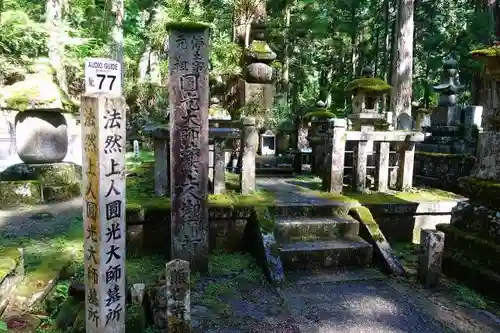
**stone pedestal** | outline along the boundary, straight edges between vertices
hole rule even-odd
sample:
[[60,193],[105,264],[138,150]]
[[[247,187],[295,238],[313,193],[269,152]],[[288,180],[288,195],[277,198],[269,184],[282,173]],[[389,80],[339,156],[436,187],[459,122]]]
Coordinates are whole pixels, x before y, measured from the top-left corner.
[[426,288],[433,288],[437,287],[441,273],[441,266],[443,257],[445,236],[443,232],[439,231],[423,229],[421,230],[420,243],[420,252],[418,274],[420,280]]
[[337,193],[341,193],[343,189],[344,168],[346,139],[347,124],[345,119],[339,119],[332,119],[330,122],[329,137],[328,142],[330,143],[328,146],[329,151],[326,166],[327,164],[327,169],[324,187],[328,192]]
[[249,194],[256,190],[256,181],[255,177],[256,161],[256,155],[259,141],[255,118],[248,117],[243,119],[242,143],[241,141],[242,149],[242,165],[240,175],[240,185],[242,194]]
[[171,214],[172,258],[187,260],[194,271],[208,271],[208,211],[207,200],[208,192],[209,130],[208,120],[209,98],[208,62],[209,52],[209,31],[208,26],[201,24],[193,24],[187,29],[183,23],[169,25],[169,85],[170,107],[172,111],[170,122],[170,146],[171,166],[170,170],[172,207]]
[[455,106],[439,106],[434,109],[431,115],[431,122],[433,126],[460,126],[460,110]]

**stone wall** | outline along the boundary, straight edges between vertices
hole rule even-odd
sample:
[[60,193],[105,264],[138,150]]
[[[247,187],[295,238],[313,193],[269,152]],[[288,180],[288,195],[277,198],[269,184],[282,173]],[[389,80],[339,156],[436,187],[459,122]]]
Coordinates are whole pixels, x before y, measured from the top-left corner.
[[443,272],[447,275],[453,277],[496,301],[500,300],[500,265],[500,208],[489,208],[473,200],[463,202],[456,206],[452,213],[451,225],[438,225],[437,229],[445,232],[445,246],[443,264]]
[[384,235],[390,243],[395,242],[406,242],[411,241],[417,244],[420,242],[420,233],[421,229],[435,229],[437,224],[449,224],[451,220],[452,209],[458,204],[459,200],[450,199],[450,200],[437,202],[427,201],[418,203],[416,202],[408,202],[380,204],[364,204],[370,210],[374,218]]
[[458,191],[458,179],[461,177],[465,177],[470,175],[473,169],[476,160],[474,156],[462,154],[428,153],[430,152],[415,152],[414,177],[414,183],[417,185],[423,185],[438,188],[449,191]]
[[[150,254],[154,253],[164,255],[170,258],[170,208],[148,208],[146,209],[127,209],[127,251],[131,254]],[[250,217],[252,208],[247,208],[209,207],[209,245],[210,251],[219,250],[225,250],[230,252],[243,251],[243,235],[247,222]]]
[[[10,165],[22,162],[17,154],[15,144],[15,117],[18,112],[14,111],[2,111],[0,114],[0,172]],[[69,141],[68,152],[64,160],[66,162],[72,162],[81,165],[82,163],[81,136],[81,128],[79,122],[79,115],[64,114],[68,127],[68,139]]]

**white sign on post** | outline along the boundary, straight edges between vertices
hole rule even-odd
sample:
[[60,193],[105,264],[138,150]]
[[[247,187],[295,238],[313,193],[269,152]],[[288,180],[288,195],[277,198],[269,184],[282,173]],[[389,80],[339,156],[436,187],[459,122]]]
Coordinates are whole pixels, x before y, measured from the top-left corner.
[[122,95],[121,69],[122,70],[120,62],[111,59],[93,58],[85,59],[85,95],[102,92],[110,93],[114,95]]

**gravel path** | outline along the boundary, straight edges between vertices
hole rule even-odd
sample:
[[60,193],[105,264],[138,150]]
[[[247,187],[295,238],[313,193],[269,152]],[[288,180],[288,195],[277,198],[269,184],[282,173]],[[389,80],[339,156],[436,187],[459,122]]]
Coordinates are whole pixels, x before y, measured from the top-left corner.
[[19,208],[15,210],[0,210],[0,233],[3,237],[12,239],[25,237],[36,238],[45,236],[62,234],[69,229],[75,218],[82,215],[82,198],[75,198],[73,200],[61,203],[50,204]]

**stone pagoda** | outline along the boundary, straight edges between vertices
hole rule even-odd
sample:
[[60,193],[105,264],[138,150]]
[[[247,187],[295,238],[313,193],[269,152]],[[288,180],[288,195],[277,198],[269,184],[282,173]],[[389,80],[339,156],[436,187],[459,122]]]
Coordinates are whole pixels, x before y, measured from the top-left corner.
[[443,69],[440,83],[433,86],[434,90],[439,93],[439,99],[437,108],[434,111],[431,116],[431,124],[434,126],[458,126],[460,123],[460,109],[456,107],[457,101],[457,94],[466,88],[462,85],[461,85],[459,80],[458,63],[451,55],[443,61]]

